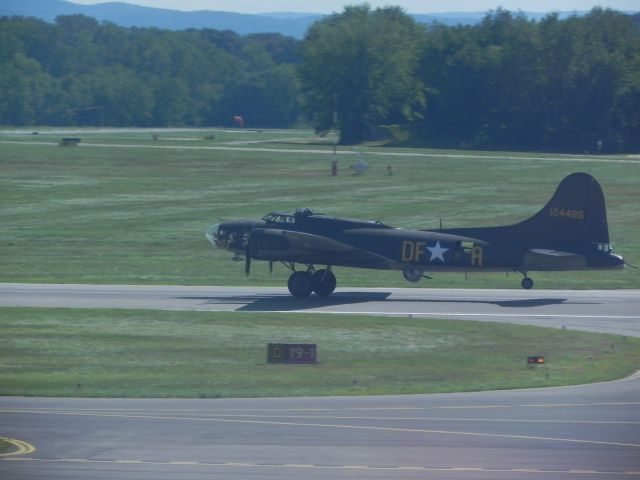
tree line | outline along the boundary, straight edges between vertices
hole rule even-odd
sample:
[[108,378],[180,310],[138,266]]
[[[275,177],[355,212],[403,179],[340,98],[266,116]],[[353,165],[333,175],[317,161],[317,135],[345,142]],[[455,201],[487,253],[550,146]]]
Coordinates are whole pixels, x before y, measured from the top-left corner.
[[258,34],[242,37],[232,32],[207,29],[176,32],[152,28],[123,28],[111,23],[99,23],[92,18],[80,15],[58,16],[53,24],[32,18],[6,17],[0,19],[0,124],[12,125],[171,126],[229,125],[234,115],[245,115],[249,125],[267,127],[288,127],[300,118],[299,85],[296,71],[298,40],[277,34]]
[[232,32],[208,29],[173,31],[150,28],[125,28],[79,15],[61,16],[52,24],[31,18],[7,17],[0,18],[0,125],[105,126],[198,126],[231,125],[235,115],[242,115],[247,127],[281,128],[308,122],[320,133],[337,130],[344,145],[384,136],[398,143],[439,147],[470,148],[529,149],[556,151],[638,151],[640,147],[640,16],[599,9],[563,20],[553,13],[538,21],[502,9],[488,13],[480,24],[472,26],[422,25],[396,7],[372,9],[367,4],[348,7],[313,24],[302,41],[278,34],[238,35]]

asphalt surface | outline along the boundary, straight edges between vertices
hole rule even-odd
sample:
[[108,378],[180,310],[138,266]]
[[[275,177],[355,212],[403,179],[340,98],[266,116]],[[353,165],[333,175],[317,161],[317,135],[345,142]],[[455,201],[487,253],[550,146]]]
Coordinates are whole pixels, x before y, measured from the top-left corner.
[[3,435],[29,442],[37,449],[33,453],[0,458],[0,479],[202,479],[275,478],[364,479],[453,479],[640,478],[640,380],[636,379],[586,386],[514,391],[408,396],[269,399],[170,400],[0,398],[0,423]]
[[[88,399],[0,398],[0,435],[24,442],[21,455],[0,456],[0,479],[236,479],[243,478],[384,479],[579,479],[640,478],[640,374],[621,381],[581,386],[511,391],[403,396],[261,399]],[[284,289],[42,285],[1,285],[0,305],[141,308],[200,310],[358,312],[499,320],[640,336],[640,293],[636,291],[536,291],[381,289],[340,290],[330,299],[309,299],[306,303],[289,297]]]
[[114,308],[211,311],[349,313],[408,316],[424,316],[485,321],[495,321],[574,329],[605,333],[615,333],[630,336],[640,336],[640,290],[529,290],[433,289],[412,288],[384,289],[362,288],[358,289],[338,288],[334,294],[326,298],[312,297],[300,300],[292,297],[285,288],[149,286],[21,284],[0,284],[0,306],[70,307],[75,308]]

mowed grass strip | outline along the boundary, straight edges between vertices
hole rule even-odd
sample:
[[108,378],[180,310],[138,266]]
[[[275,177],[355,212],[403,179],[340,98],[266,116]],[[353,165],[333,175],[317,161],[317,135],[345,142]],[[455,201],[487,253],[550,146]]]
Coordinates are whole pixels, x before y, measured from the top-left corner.
[[[307,314],[273,314],[229,312],[176,312],[152,311],[2,308],[0,312],[0,395],[116,397],[238,397],[397,394],[489,390],[573,384],[615,379],[629,375],[640,363],[640,339],[563,330],[493,323],[429,319]],[[267,345],[271,343],[316,343],[319,363],[315,365],[267,365]],[[527,355],[545,355],[547,364],[533,368],[527,366]]]
[[0,454],[3,454],[11,452],[13,450],[15,450],[15,446],[2,438],[0,438]]
[[[599,157],[530,153],[446,151],[374,147],[342,148],[338,151],[339,176],[331,177],[332,145],[319,143],[311,131],[197,131],[161,132],[155,142],[150,132],[105,131],[101,133],[80,133],[83,142],[77,147],[60,147],[55,144],[64,134],[42,132],[38,136],[0,134],[0,282],[226,285],[285,285],[290,271],[278,265],[270,276],[267,265],[256,261],[247,280],[242,263],[230,262],[231,254],[212,248],[203,235],[210,224],[237,218],[259,218],[271,211],[291,211],[300,206],[331,215],[382,221],[396,227],[437,229],[441,220],[444,227],[490,226],[518,222],[541,210],[565,175],[579,170],[591,173],[601,182],[606,196],[611,237],[617,251],[633,264],[640,264],[640,208],[640,159],[624,156]],[[537,288],[640,288],[640,269],[608,272],[532,273]],[[439,287],[519,288],[520,275],[486,274],[469,275],[436,273],[428,284]],[[410,287],[400,273],[353,269],[336,269],[339,286]],[[348,166],[358,160],[357,151],[371,166],[365,174],[356,176]],[[281,153],[272,149],[309,149],[309,153]],[[259,148],[263,151],[235,150],[212,150],[207,148]],[[406,156],[410,152],[429,156]]]

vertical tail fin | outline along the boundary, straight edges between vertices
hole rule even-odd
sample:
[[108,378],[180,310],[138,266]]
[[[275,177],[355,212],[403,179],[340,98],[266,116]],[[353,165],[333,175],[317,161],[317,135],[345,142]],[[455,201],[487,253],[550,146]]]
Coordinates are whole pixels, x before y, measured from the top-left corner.
[[574,173],[569,175],[562,180],[552,198],[542,210],[529,219],[507,228],[520,239],[538,243],[547,243],[551,240],[556,244],[567,244],[583,242],[609,244],[609,238],[604,195],[601,187],[595,178],[586,173]]
[[578,243],[590,243],[609,244],[609,237],[604,196],[602,189],[596,179],[587,173],[572,173],[562,180],[551,199],[543,209],[529,219],[513,225],[492,227],[445,229],[440,231],[446,233],[480,239],[489,242],[515,241],[528,245],[534,245],[538,248],[560,248]]

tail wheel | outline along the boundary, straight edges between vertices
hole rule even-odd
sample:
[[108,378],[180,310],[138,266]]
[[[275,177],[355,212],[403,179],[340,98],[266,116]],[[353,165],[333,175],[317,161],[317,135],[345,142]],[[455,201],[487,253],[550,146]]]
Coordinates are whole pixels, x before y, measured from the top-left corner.
[[290,292],[294,297],[299,298],[305,298],[309,296],[313,291],[312,282],[312,278],[310,274],[306,272],[299,271],[294,273],[289,277],[288,284],[288,288]]
[[311,277],[312,289],[316,294],[322,297],[330,295],[336,288],[337,282],[335,275],[330,270],[326,270],[322,269],[315,272]]
[[521,281],[521,285],[524,289],[528,290],[532,288],[534,284],[534,282],[531,278],[527,277],[526,277]]

